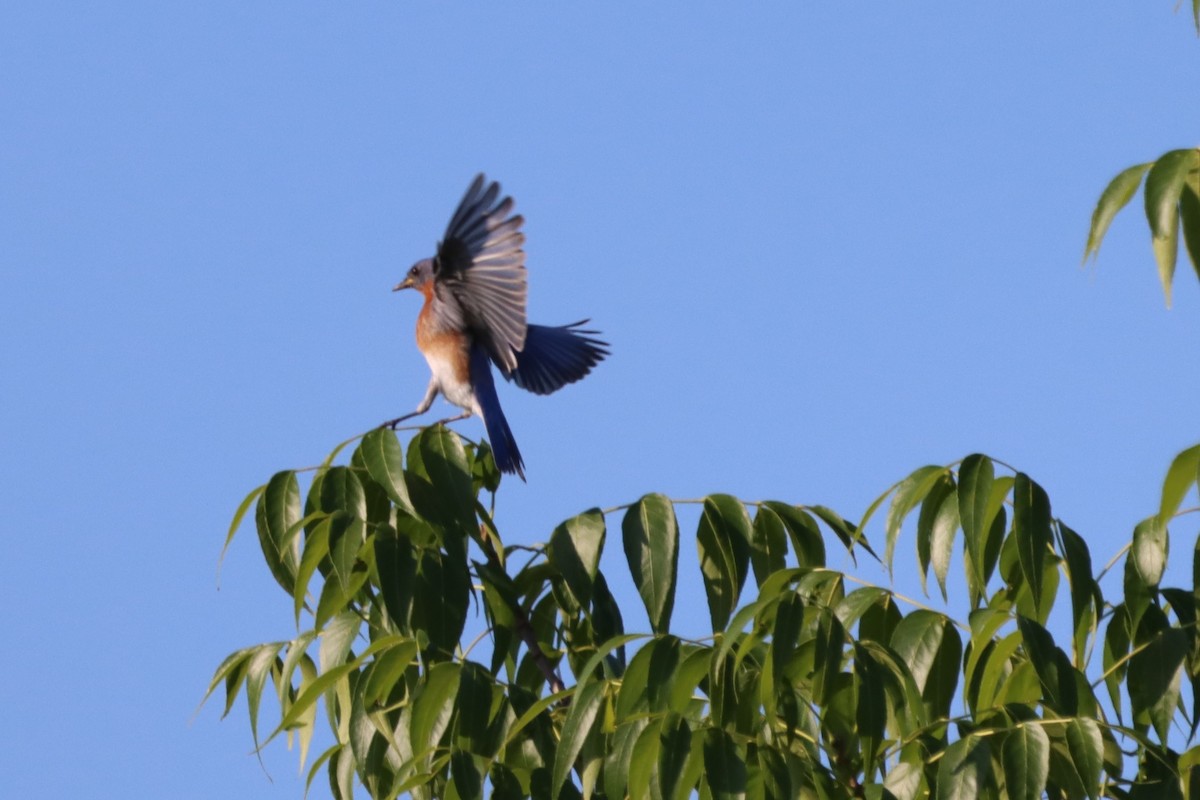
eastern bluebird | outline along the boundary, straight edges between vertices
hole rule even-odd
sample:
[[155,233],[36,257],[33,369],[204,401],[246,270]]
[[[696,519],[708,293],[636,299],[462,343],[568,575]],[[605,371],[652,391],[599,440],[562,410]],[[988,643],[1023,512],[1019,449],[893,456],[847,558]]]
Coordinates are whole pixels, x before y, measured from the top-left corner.
[[494,363],[504,377],[534,394],[545,395],[580,379],[608,354],[607,343],[591,337],[599,332],[580,328],[587,320],[558,327],[526,324],[526,273],[521,215],[509,216],[514,204],[510,196],[499,200],[500,186],[477,175],[452,217],[435,256],[416,262],[393,291],[414,287],[426,298],[416,323],[416,342],[433,373],[425,395],[415,411],[383,424],[386,428],[427,411],[439,392],[465,412],[457,420],[475,414],[482,417],[498,468],[525,479],[523,461],[498,399],[489,363]]

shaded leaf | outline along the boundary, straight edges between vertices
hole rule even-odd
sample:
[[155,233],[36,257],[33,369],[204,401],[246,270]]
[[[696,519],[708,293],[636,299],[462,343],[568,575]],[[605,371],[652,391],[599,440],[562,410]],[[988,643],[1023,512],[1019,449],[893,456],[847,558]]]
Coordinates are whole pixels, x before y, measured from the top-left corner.
[[1001,748],[1001,762],[1005,778],[1007,796],[1016,800],[1037,800],[1042,797],[1049,773],[1050,747],[1049,737],[1040,725],[1022,724],[1009,731],[1005,736]]
[[971,575],[973,584],[978,594],[984,594],[986,584],[985,563],[985,542],[991,523],[987,513],[995,470],[990,459],[980,454],[973,454],[964,459],[959,469],[958,500],[959,519],[963,530],[967,554],[973,567]]
[[750,521],[742,502],[728,495],[712,495],[706,499],[697,532],[697,543],[700,567],[704,582],[713,630],[718,631],[724,629],[736,605],[748,573],[750,546]]
[[983,796],[985,789],[991,781],[991,754],[987,739],[973,736],[969,736],[955,742],[946,748],[938,764],[936,797],[940,800],[958,800]]
[[704,756],[705,776],[713,798],[717,800],[739,800],[745,797],[747,772],[744,758],[728,732],[718,728],[709,728],[705,730],[703,748]]
[[1017,473],[1013,490],[1013,530],[1021,573],[1032,593],[1034,606],[1039,612],[1049,606],[1054,597],[1043,597],[1043,574],[1047,553],[1051,543],[1051,515],[1049,499],[1043,489],[1023,473]]

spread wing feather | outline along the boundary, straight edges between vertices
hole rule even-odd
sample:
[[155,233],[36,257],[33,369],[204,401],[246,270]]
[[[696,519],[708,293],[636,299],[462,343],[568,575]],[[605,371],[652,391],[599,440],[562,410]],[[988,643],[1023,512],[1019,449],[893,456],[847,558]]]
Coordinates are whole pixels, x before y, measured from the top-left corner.
[[497,365],[507,378],[525,390],[541,395],[550,394],[565,385],[579,380],[588,374],[592,368],[609,354],[608,343],[592,337],[599,332],[580,328],[588,322],[584,320],[569,325],[559,326],[528,325],[524,348],[518,355],[516,368],[509,372],[497,361]]
[[521,215],[510,215],[514,204],[510,196],[499,200],[500,186],[480,174],[473,181],[453,215],[437,253],[437,282],[449,289],[463,313],[464,321],[487,349],[493,361],[506,373],[516,369],[518,356],[525,344],[527,281]]

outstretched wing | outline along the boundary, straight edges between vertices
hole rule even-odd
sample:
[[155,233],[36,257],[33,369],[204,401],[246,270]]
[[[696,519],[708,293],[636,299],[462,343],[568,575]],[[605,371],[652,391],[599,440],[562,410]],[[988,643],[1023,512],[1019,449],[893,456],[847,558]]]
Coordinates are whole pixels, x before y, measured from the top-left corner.
[[475,178],[451,219],[436,257],[436,281],[451,293],[463,314],[463,321],[486,347],[490,356],[507,373],[517,368],[517,355],[525,345],[527,281],[521,215],[509,216],[514,204],[510,196],[500,199],[500,185],[494,181],[489,184],[482,173]]
[[518,355],[516,369],[508,371],[501,368],[502,373],[521,388],[539,395],[550,394],[565,385],[579,380],[588,374],[594,366],[609,354],[608,343],[591,337],[598,331],[581,329],[587,320],[561,326],[528,325],[524,348]]

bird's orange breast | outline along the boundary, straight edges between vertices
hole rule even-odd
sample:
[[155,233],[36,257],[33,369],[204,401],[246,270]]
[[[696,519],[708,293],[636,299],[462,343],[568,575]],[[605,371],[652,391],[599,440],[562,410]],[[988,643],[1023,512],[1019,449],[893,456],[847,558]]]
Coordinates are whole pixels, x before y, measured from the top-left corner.
[[464,333],[439,324],[431,304],[427,302],[423,307],[417,319],[416,338],[418,347],[433,368],[435,361],[450,368],[456,381],[461,382],[469,382],[469,341]]

